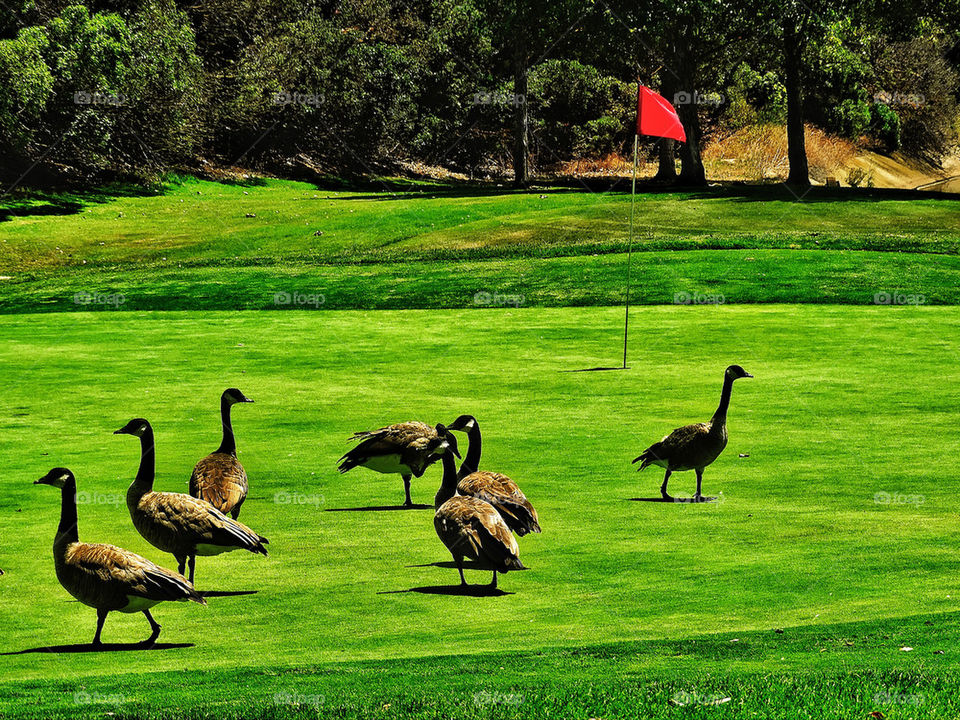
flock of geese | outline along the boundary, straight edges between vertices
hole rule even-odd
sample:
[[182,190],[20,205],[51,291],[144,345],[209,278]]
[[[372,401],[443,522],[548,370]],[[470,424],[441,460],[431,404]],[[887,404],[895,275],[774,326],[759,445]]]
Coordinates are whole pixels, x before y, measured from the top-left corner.
[[[98,647],[108,612],[143,613],[151,627],[151,636],[139,645],[150,647],[162,631],[149,609],[163,601],[207,603],[193,585],[196,556],[211,556],[240,549],[266,556],[268,540],[237,520],[248,491],[247,476],[236,455],[236,444],[230,417],[233,404],[254,402],[236,388],[228,388],[221,396],[222,441],[218,449],[197,463],[189,481],[189,494],[154,491],[156,441],[149,421],[136,417],[114,433],[139,437],[141,454],[138,471],[126,494],[126,502],[134,527],[149,543],[177,559],[178,572],[168,570],[139,555],[112,545],[79,542],[76,476],[67,468],[57,467],[35,482],[61,489],[61,515],[53,546],[56,574],[60,583],[74,598],[96,610],[98,620],[93,645]],[[536,510],[516,483],[506,475],[479,469],[482,441],[478,420],[471,415],[461,415],[450,425],[406,422],[356,434],[350,439],[358,444],[338,460],[341,474],[360,466],[383,474],[399,474],[404,482],[406,506],[413,506],[410,493],[411,477],[421,477],[429,466],[440,461],[443,475],[435,500],[434,528],[456,564],[462,586],[466,586],[463,561],[467,557],[494,574],[489,587],[497,588],[497,574],[526,569],[520,559],[516,536],[542,532]],[[695,470],[697,478],[695,501],[706,501],[701,494],[702,470],[719,456],[727,443],[726,416],[734,380],[753,376],[734,364],[725,370],[720,406],[709,422],[682,426],[645,450],[634,462],[641,461],[640,470],[652,464],[666,469],[660,495],[668,501],[667,484],[672,472]],[[465,432],[469,442],[466,457],[461,458],[454,432]]]

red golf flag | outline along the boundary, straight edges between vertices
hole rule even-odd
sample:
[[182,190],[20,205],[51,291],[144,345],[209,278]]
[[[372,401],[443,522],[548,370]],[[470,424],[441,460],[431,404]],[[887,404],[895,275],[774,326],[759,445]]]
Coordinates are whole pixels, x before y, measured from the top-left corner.
[[638,95],[637,120],[637,134],[659,137],[671,138],[685,143],[686,137],[682,124],[674,107],[663,97],[644,86],[640,85]]

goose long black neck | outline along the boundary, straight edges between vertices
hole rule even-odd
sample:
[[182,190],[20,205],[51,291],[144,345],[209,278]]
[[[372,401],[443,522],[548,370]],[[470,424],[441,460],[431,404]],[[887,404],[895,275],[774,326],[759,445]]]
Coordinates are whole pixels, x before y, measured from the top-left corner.
[[141,459],[137,474],[131,489],[135,487],[145,493],[152,491],[155,475],[155,449],[154,434],[152,428],[148,425],[140,437],[141,447]]
[[225,396],[221,398],[221,419],[223,435],[221,444],[217,451],[219,453],[224,453],[236,456],[236,443],[231,421],[231,410],[232,404]]
[[478,470],[482,451],[481,438],[481,433],[478,425],[475,421],[468,431],[468,440],[469,444],[467,453],[460,467],[457,478],[461,479]]
[[435,507],[438,508],[445,502],[451,498],[456,494],[457,484],[458,479],[457,474],[456,462],[453,454],[449,452],[444,452],[442,459],[443,473],[440,488],[435,497]]
[[711,422],[713,426],[718,427],[725,425],[726,418],[730,400],[734,378],[729,375],[725,375],[720,402]]
[[78,520],[76,480],[70,479],[61,490],[61,514],[54,545],[55,549],[63,547],[78,540]]

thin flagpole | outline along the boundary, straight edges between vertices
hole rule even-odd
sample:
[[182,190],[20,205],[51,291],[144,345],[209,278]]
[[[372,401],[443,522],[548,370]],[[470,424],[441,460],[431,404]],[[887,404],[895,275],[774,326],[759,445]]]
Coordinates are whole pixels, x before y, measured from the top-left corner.
[[629,229],[628,256],[626,279],[626,288],[624,334],[623,365],[623,369],[627,369],[628,326],[629,322],[632,246],[634,231],[635,200],[638,157],[638,151],[639,135],[635,134],[633,153],[633,163],[631,205]]

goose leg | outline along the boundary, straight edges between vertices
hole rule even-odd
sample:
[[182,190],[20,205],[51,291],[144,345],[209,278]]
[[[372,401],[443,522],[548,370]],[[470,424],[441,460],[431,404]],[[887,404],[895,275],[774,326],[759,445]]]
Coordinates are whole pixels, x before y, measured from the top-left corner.
[[156,622],[149,611],[145,609],[142,611],[149,622],[151,627],[151,636],[146,640],[141,643],[142,646],[147,647],[151,647],[159,636],[162,627]]
[[196,555],[189,555],[189,580],[192,585],[194,581],[195,564]]
[[411,476],[409,475],[402,475],[403,480],[405,489],[405,505],[409,507],[413,505],[410,492]]
[[183,576],[185,573],[187,557],[186,555],[174,555],[178,563],[178,573]]
[[454,556],[454,560],[457,566],[460,576],[462,586],[468,586],[464,576],[462,562],[462,558]]
[[493,577],[489,587],[492,589],[496,589],[497,587],[497,572],[495,569],[493,572]]
[[703,469],[698,467],[696,470],[696,493],[694,497],[695,501],[699,502],[703,500],[701,492],[702,479]]
[[101,636],[102,631],[108,612],[107,610],[98,609],[97,614],[97,626],[94,638],[92,642],[93,647],[102,645]]
[[674,499],[667,493],[667,484],[669,479],[671,475],[671,469],[666,469],[664,478],[663,482],[661,486],[661,494],[663,499],[670,500]]

